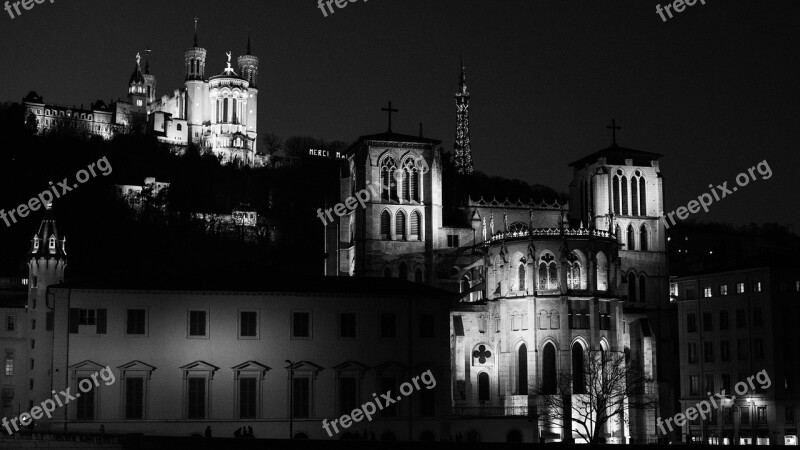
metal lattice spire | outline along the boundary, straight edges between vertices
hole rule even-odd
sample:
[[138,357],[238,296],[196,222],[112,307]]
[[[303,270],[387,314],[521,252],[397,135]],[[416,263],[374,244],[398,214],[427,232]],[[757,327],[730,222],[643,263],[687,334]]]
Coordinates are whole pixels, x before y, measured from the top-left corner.
[[469,108],[470,94],[467,88],[465,70],[462,57],[459,87],[459,91],[455,94],[455,98],[457,109],[457,126],[454,147],[454,155],[456,170],[461,174],[469,174],[473,172],[473,165],[471,151],[469,127]]

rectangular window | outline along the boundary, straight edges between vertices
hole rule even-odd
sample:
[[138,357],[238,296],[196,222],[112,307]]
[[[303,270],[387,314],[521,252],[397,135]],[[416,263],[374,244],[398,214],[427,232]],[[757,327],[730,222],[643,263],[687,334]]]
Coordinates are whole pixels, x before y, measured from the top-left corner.
[[708,332],[713,331],[713,316],[712,312],[708,311],[707,312],[703,312],[703,330],[704,332]]
[[14,350],[10,350],[6,349],[5,352],[5,376],[13,376],[14,372],[14,356],[15,358]]
[[358,397],[357,380],[355,377],[347,376],[340,376],[338,390],[339,398],[339,414],[344,415],[349,414],[358,407]]
[[78,325],[96,325],[96,310],[90,309],[79,309],[79,316]]
[[757,410],[757,423],[760,424],[766,424],[767,417],[766,416],[766,407],[758,407]]
[[763,340],[759,338],[754,338],[753,342],[754,344],[754,358],[759,359],[763,359],[764,357],[763,344]]
[[295,418],[306,418],[310,417],[310,379],[305,377],[297,377],[293,379],[293,402],[292,413]]
[[739,294],[743,294],[744,292],[744,286],[745,286],[743,282],[741,282],[736,284],[736,293]]
[[761,328],[763,325],[762,310],[758,308],[754,308],[752,313],[753,315],[752,320],[752,324],[753,328]]
[[712,288],[709,286],[703,288],[704,294],[704,298],[708,298],[712,297]]
[[697,361],[697,344],[695,343],[688,343],[688,362],[691,363],[696,363]]
[[720,360],[723,362],[729,362],[730,360],[730,342],[726,340],[724,340],[720,342]]
[[737,329],[742,329],[747,327],[745,310],[741,309],[737,309],[736,312],[736,323]]
[[728,294],[728,287],[725,283],[725,285],[720,285],[719,288],[719,295],[722,296],[727,296]]
[[688,313],[687,316],[687,332],[692,333],[697,331],[697,329],[696,314],[692,313]]
[[420,322],[419,329],[419,338],[435,338],[435,314],[420,314],[419,318]]
[[[93,388],[86,392],[81,392],[81,396],[77,398],[76,417],[79,420],[94,420],[95,414],[95,392]],[[89,384],[93,386],[91,378],[87,377],[79,377],[77,385],[79,385],[84,380],[88,380]]]
[[761,292],[762,290],[762,286],[760,281],[756,281],[752,283],[753,287],[753,292]]
[[723,413],[722,411],[723,419],[723,423],[727,425],[732,425],[733,423],[733,408],[731,407],[723,407]]
[[126,377],[125,382],[125,418],[128,420],[140,420],[144,419],[144,378],[140,377]]
[[389,313],[383,313],[380,320],[381,330],[381,338],[396,338],[396,315]]
[[435,394],[434,390],[424,389],[420,391],[420,417],[431,417],[435,416]]
[[146,314],[146,310],[142,309],[128,309],[127,312],[127,323],[126,321],[128,335],[145,335]]
[[239,337],[258,337],[258,313],[255,311],[240,311]]
[[293,311],[292,314],[292,327],[291,334],[292,338],[311,338],[311,316],[310,312]]
[[724,311],[720,311],[719,316],[719,329],[722,331],[727,331],[729,328],[729,316],[728,311],[722,310]]
[[32,319],[31,322],[31,330],[35,330],[36,328],[36,319]]
[[356,313],[340,313],[339,318],[339,337],[342,339],[355,339],[357,336],[357,318]]
[[54,321],[54,314],[51,310],[46,313],[46,331],[53,331]]
[[704,362],[712,363],[714,362],[713,343],[714,342],[704,342],[703,347],[703,354]]
[[705,374],[705,378],[704,376],[705,382],[703,391],[707,392],[714,392],[714,375],[712,374]]
[[738,360],[742,361],[748,359],[748,341],[745,337],[744,339],[737,339],[737,350]]
[[750,406],[745,406],[747,407],[740,407],[740,425],[749,425],[750,423]]
[[7,331],[11,331],[11,332],[15,331],[16,325],[16,317],[13,315],[9,314],[8,316],[7,314],[6,329]]
[[206,379],[203,377],[188,377],[188,390],[187,419],[204,419],[206,415]]
[[699,393],[699,377],[696,375],[690,375],[689,391],[690,395],[698,395]]
[[201,310],[194,310],[189,312],[189,337],[205,337],[208,335],[207,331],[208,327],[207,316],[207,311]]
[[239,379],[239,419],[255,419],[257,416],[257,378],[253,377],[244,377]]

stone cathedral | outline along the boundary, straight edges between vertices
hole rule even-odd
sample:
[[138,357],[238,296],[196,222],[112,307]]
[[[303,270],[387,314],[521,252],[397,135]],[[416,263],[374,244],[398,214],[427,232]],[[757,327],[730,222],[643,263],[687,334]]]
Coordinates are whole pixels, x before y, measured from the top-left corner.
[[[443,223],[442,184],[442,155],[438,140],[389,132],[361,137],[349,151],[346,174],[341,177],[342,200],[363,189],[380,185],[380,191],[362,208],[356,208],[326,227],[326,274],[344,276],[397,277],[461,293],[461,300],[450,313],[451,403],[456,416],[534,415],[536,401],[535,388],[544,380],[571,373],[574,363],[600,351],[619,352],[654,380],[646,389],[664,399],[671,399],[670,373],[659,373],[660,362],[669,360],[672,346],[666,314],[661,312],[669,307],[665,229],[658,219],[663,212],[662,183],[658,154],[618,147],[615,134],[612,145],[572,163],[574,176],[569,186],[569,204],[472,198],[461,210],[462,220],[456,224]],[[659,408],[631,411],[626,417],[613,420],[604,429],[606,442],[655,442],[655,417],[671,412],[671,400],[660,400]],[[463,70],[456,97],[457,115],[457,169],[463,173],[470,171],[468,114],[469,98]],[[579,437],[566,428],[539,427],[540,440],[566,442]]]

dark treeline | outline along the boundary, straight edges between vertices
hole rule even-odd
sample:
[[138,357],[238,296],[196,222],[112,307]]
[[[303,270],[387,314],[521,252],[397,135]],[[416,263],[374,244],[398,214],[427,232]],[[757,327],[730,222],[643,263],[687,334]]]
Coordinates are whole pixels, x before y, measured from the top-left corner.
[[[120,136],[108,142],[98,138],[84,139],[66,134],[34,136],[27,130],[18,105],[3,105],[0,109],[0,127],[5,144],[0,151],[0,209],[11,210],[67,177],[71,186],[76,183],[75,173],[104,157],[112,168],[109,176],[98,175],[53,202],[59,230],[66,237],[69,260],[68,277],[105,276],[151,277],[157,274],[197,276],[246,271],[268,277],[285,275],[301,266],[317,275],[322,274],[323,229],[314,211],[338,193],[339,161],[311,157],[299,163],[256,169],[221,166],[216,158],[191,147],[180,157],[152,137],[141,135]],[[192,219],[193,213],[230,214],[234,208],[245,203],[258,212],[266,226],[274,228],[278,242],[245,243],[229,237],[207,235],[199,221]],[[41,208],[8,227],[0,220],[0,277],[25,275],[26,252],[44,214]],[[168,214],[155,211],[148,216],[135,215],[115,199],[114,184],[142,185],[146,176],[170,183],[166,198]],[[317,140],[314,144],[326,148],[331,145]],[[291,140],[308,143],[310,138],[295,138]]]

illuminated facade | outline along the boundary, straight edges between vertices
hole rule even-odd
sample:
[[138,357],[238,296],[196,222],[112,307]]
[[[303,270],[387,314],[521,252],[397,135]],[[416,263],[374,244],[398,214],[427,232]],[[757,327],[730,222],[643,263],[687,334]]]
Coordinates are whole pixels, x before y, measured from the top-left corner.
[[101,101],[95,102],[89,109],[64,107],[46,104],[41,96],[32,91],[23,100],[26,123],[40,133],[55,131],[87,136],[99,136],[108,140],[117,134],[146,130],[163,142],[181,149],[192,143],[220,158],[224,164],[259,166],[265,163],[264,157],[256,152],[257,134],[258,92],[257,83],[259,58],[252,55],[249,37],[245,54],[238,57],[238,73],[231,65],[231,52],[227,52],[227,65],[218,75],[206,76],[206,50],[199,46],[196,31],[193,45],[185,54],[185,77],[184,86],[160,97],[156,95],[157,78],[150,72],[149,60],[142,70],[140,54],[136,54],[136,64],[128,83],[127,101],[112,102],[109,106]]

